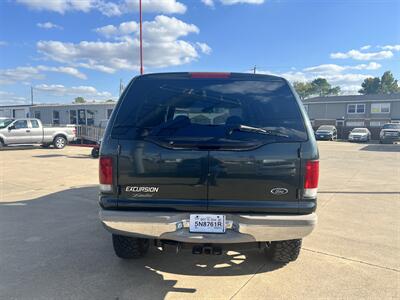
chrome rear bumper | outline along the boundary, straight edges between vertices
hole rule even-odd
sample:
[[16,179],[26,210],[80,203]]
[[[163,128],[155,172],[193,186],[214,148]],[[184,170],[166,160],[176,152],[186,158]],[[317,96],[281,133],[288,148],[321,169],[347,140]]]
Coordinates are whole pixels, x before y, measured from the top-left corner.
[[317,217],[315,213],[304,215],[271,215],[249,214],[225,214],[226,218],[226,232],[222,234],[198,233],[189,233],[189,219],[191,213],[177,212],[149,212],[127,211],[101,210],[99,214],[104,227],[113,234],[119,234],[128,236],[141,237],[153,239],[162,239],[193,243],[240,243],[262,241],[273,241],[282,240],[299,239],[304,237],[311,233],[317,222]]

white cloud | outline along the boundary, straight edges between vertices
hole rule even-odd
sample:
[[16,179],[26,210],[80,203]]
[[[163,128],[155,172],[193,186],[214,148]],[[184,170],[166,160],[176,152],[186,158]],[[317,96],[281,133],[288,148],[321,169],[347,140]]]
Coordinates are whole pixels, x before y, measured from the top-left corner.
[[303,69],[303,71],[307,72],[318,73],[323,74],[338,73],[342,72],[346,70],[374,70],[378,69],[382,66],[381,65],[375,62],[371,62],[368,64],[361,64],[353,66],[342,66],[335,64],[324,64]]
[[[186,36],[191,33],[199,33],[198,27],[193,24],[186,23],[174,17],[170,17],[162,15],[158,15],[153,21],[147,21],[143,22],[143,36],[146,41],[157,41],[161,40],[166,41],[173,41],[181,37]],[[139,24],[134,21],[121,23],[118,27],[112,25],[108,25],[95,29],[95,31],[109,38],[112,37],[122,37],[134,33],[139,34]],[[127,37],[126,41],[132,38],[131,37]]]
[[212,51],[212,50],[206,43],[196,42],[196,44],[200,49],[202,53],[206,54],[210,54]]
[[95,87],[91,86],[86,86],[66,87],[60,84],[53,84],[49,85],[45,84],[35,85],[34,89],[37,91],[44,92],[57,96],[90,96],[100,98],[111,98],[112,94],[109,92],[99,92]]
[[41,71],[55,72],[62,73],[76,77],[80,79],[87,79],[87,76],[81,72],[77,69],[72,67],[67,67],[63,66],[59,67],[53,67],[43,66],[41,65],[36,68]]
[[[112,73],[118,70],[138,70],[138,49],[139,45],[138,34],[138,27],[136,22],[126,22],[119,25],[120,26],[107,25],[94,30],[108,38],[112,38],[112,41],[98,41],[94,42],[86,41],[82,41],[79,43],[66,43],[58,41],[39,41],[37,44],[38,51],[47,57],[58,62],[66,63],[71,66],[87,68],[109,73]],[[211,49],[209,46],[203,43],[200,45],[182,40],[181,38],[193,33],[199,33],[198,27],[192,24],[186,23],[176,18],[159,15],[152,21],[147,21],[143,23],[143,35],[144,59],[145,67],[161,67],[181,65],[196,60],[199,56],[197,48],[204,53],[210,53]]]
[[345,59],[366,60],[378,60],[387,59],[393,57],[393,55],[392,51],[387,51],[387,50],[376,52],[361,52],[358,50],[354,50],[354,49],[344,53],[342,52],[333,53],[329,56],[334,59]]
[[62,29],[64,28],[60,26],[50,22],[47,22],[43,23],[36,23],[37,27],[45,29]]
[[384,50],[400,51],[400,44],[398,45],[391,45],[381,46],[380,48]]
[[[62,14],[72,11],[87,12],[94,10],[96,10],[105,15],[110,17],[113,16],[117,16],[134,11],[137,11],[139,7],[139,0],[129,0],[119,1],[116,3],[112,1],[102,0],[16,0],[17,2],[35,10],[56,12]],[[142,0],[142,8],[143,12],[172,14],[176,13],[181,14],[186,12],[187,8],[184,4],[175,0]]]
[[0,105],[13,105],[26,104],[27,100],[25,97],[18,96],[13,93],[4,91],[0,91]]
[[[244,4],[262,4],[266,1],[264,0],[218,0],[222,5],[227,5]],[[210,7],[214,7],[217,0],[205,0],[201,0],[204,4]]]
[[266,1],[264,0],[220,0],[221,3],[225,5],[243,4],[262,4]]
[[[184,4],[175,0],[142,0],[142,8],[143,12],[156,13],[178,14],[182,14],[186,12],[187,8]],[[139,0],[125,0],[124,11],[138,11],[139,7]]]
[[0,47],[5,46],[9,45],[8,44],[6,41],[0,41]]
[[210,7],[214,7],[215,3],[214,5],[214,0],[201,0],[205,5]]
[[34,67],[30,66],[26,67],[18,67],[10,69],[0,69],[0,84],[9,84],[29,82],[33,80],[39,80],[45,78],[44,72],[54,72],[67,74],[82,79],[87,79],[86,75],[81,72],[75,68],[71,67],[51,67],[45,66],[39,65],[41,66]]
[[371,48],[371,45],[366,45],[364,46],[363,46],[359,49],[362,50],[367,50]]
[[17,68],[9,69],[4,69],[0,70],[0,84],[12,84],[18,82],[23,82],[32,80],[37,79],[43,79],[44,77],[45,76],[38,71],[37,68],[31,67],[15,67]]
[[17,2],[27,6],[32,9],[41,11],[43,10],[57,12],[63,14],[68,11],[78,11],[87,12],[91,10],[96,2],[99,2],[96,0],[50,0],[52,1],[46,0],[16,0]]

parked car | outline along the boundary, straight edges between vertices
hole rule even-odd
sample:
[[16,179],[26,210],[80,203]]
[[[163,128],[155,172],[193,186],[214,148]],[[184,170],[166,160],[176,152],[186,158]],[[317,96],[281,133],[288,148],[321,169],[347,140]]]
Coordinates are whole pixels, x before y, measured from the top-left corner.
[[371,132],[366,128],[355,128],[351,130],[348,137],[348,141],[351,142],[366,142],[370,141],[371,137]]
[[40,144],[45,147],[47,147],[53,144],[55,148],[60,149],[64,148],[68,142],[75,141],[76,139],[76,131],[75,127],[44,127],[39,119],[27,118],[22,118],[20,119],[4,119],[0,121],[0,148],[7,145],[24,144]]
[[300,251],[303,237],[311,233],[317,221],[316,208],[319,165],[319,154],[310,122],[295,91],[285,79],[273,76],[235,73],[165,73],[139,76],[133,79],[123,93],[108,124],[100,149],[99,169],[100,187],[99,203],[101,207],[100,218],[106,229],[112,233],[113,244],[116,255],[125,259],[141,257],[147,252],[150,244],[163,248],[171,244],[178,250],[182,247],[190,247],[193,254],[219,254],[240,244],[266,249],[273,261],[287,262],[296,260]]
[[399,142],[400,140],[400,124],[398,123],[387,123],[389,124],[384,124],[380,132],[380,143],[389,143],[391,144],[395,142]]
[[316,130],[315,135],[316,139],[319,140],[328,140],[332,141],[337,140],[337,130],[335,126],[331,125],[322,125]]

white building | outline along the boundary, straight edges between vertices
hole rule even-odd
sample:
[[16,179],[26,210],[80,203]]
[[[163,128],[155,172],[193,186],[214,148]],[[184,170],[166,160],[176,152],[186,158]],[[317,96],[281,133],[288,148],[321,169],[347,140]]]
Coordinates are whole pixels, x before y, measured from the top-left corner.
[[30,116],[30,109],[31,105],[13,105],[15,106],[9,105],[11,106],[0,106],[0,117],[15,118],[25,118]]

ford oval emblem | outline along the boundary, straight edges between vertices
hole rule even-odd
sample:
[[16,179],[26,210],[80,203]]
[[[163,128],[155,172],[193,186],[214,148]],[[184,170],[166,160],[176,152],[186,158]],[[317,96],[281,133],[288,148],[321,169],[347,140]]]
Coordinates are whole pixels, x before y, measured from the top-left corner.
[[288,193],[288,189],[284,188],[280,188],[279,187],[271,189],[271,194],[279,196],[280,195],[284,195]]

